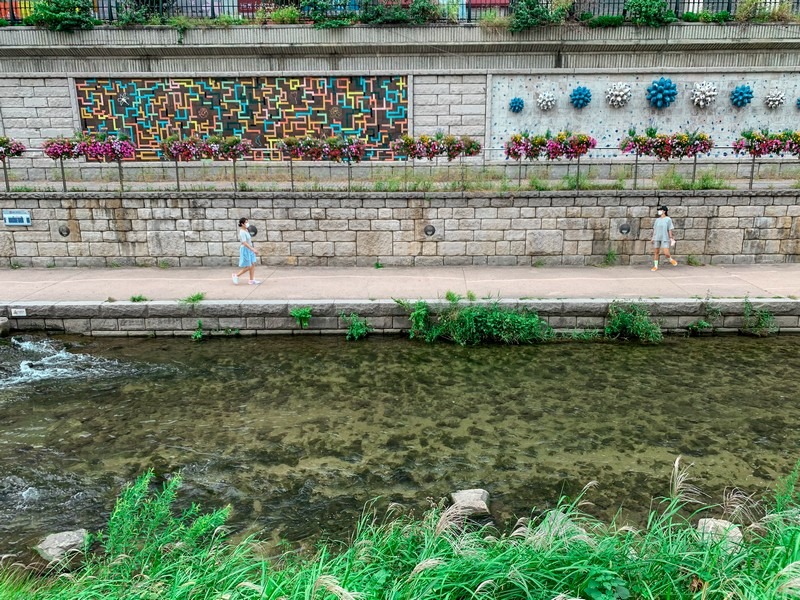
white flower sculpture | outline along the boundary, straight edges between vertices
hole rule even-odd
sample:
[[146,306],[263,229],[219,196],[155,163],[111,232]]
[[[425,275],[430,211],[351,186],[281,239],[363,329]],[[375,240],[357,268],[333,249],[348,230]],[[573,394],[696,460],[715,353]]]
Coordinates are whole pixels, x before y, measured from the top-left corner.
[[718,93],[717,87],[713,82],[703,81],[695,84],[691,92],[691,100],[696,107],[705,108],[714,102]]
[[623,82],[618,82],[612,84],[605,92],[605,97],[608,104],[614,108],[620,108],[625,106],[631,100],[631,86]]
[[547,92],[543,92],[538,95],[537,100],[537,104],[539,108],[543,111],[547,111],[552,109],[555,105],[556,100],[554,94]]
[[775,109],[784,104],[785,102],[785,93],[777,89],[772,89],[767,95],[765,99],[765,103],[768,109]]

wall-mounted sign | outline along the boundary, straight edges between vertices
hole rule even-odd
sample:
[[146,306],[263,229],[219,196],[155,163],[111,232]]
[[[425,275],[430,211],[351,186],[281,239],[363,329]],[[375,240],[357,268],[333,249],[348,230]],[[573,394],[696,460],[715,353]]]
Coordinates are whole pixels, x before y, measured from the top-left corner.
[[3,223],[7,226],[30,226],[31,222],[30,211],[18,209],[3,209]]

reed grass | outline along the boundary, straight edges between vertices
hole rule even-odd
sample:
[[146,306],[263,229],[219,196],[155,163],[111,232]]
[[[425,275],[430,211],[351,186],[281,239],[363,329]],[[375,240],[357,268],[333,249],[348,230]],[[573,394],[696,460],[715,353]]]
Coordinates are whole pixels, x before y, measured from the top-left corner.
[[[152,471],[123,490],[105,531],[94,538],[94,549],[78,570],[35,577],[1,562],[0,596],[3,600],[188,599],[241,600],[269,599],[338,600],[376,599],[405,600],[527,599],[546,600],[581,598],[588,600],[783,600],[800,596],[800,507],[796,488],[800,464],[763,503],[742,492],[731,492],[721,504],[703,504],[680,457],[674,464],[669,497],[653,499],[646,522],[638,529],[616,520],[607,524],[583,512],[594,482],[573,499],[563,497],[549,510],[531,512],[507,533],[471,521],[463,507],[436,504],[419,519],[392,504],[381,518],[372,502],[366,508],[349,543],[320,543],[311,555],[292,552],[266,559],[254,539],[229,544],[223,525],[228,509],[202,514],[196,506],[177,516],[174,507],[181,477],[172,478],[159,490],[154,488]],[[743,534],[735,545],[726,536],[702,536],[694,525],[699,517],[729,517]]]

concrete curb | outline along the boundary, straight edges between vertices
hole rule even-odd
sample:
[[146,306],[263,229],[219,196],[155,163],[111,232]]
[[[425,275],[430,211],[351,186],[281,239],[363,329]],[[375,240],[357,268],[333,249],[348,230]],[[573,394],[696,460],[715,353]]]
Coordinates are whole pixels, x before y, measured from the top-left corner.
[[[340,334],[348,329],[340,315],[355,313],[367,319],[377,333],[388,334],[407,331],[410,326],[406,310],[393,300],[363,300],[331,299],[302,301],[204,301],[193,305],[174,301],[127,302],[60,302],[56,301],[0,303],[0,315],[7,315],[11,332],[43,331],[100,336],[183,336],[196,331],[200,320],[204,331],[224,336],[236,329],[242,335],[287,334]],[[604,328],[612,298],[572,299],[555,299],[476,301],[476,305],[497,304],[503,308],[535,311],[555,329],[562,332]],[[665,332],[684,332],[688,325],[702,318],[709,319],[705,300],[694,298],[672,298],[668,299],[640,299],[633,301],[646,307]],[[753,308],[769,310],[781,332],[800,332],[800,299],[753,299]],[[715,325],[719,332],[733,332],[742,326],[744,299],[712,299],[712,306],[719,309],[721,316]],[[297,307],[309,307],[313,314],[308,329],[301,329],[289,312]],[[440,299],[426,299],[433,311],[446,303]]]

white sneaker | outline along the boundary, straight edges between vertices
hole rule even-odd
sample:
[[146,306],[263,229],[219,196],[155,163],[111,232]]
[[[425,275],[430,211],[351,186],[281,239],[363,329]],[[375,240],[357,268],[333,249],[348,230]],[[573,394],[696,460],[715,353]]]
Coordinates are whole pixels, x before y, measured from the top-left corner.
[[232,282],[234,285],[238,285],[238,277],[236,274],[232,274],[231,276]]
[[249,283],[251,285],[260,285],[262,282],[259,280],[250,280]]

